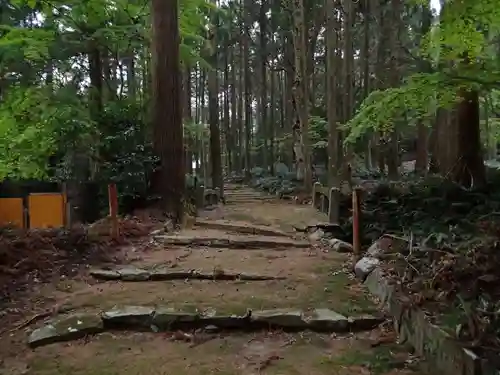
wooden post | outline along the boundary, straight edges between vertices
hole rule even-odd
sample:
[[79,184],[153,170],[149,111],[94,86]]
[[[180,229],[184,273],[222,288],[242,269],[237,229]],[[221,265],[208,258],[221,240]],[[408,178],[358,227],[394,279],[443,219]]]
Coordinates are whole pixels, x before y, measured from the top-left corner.
[[315,182],[313,186],[312,197],[312,206],[315,208],[319,208],[320,203],[319,200],[320,195],[319,193],[321,189],[321,185],[319,182]]
[[352,192],[352,214],[353,236],[353,251],[356,258],[359,259],[361,256],[361,244],[360,221],[360,189],[356,187]]
[[117,189],[116,184],[112,183],[108,185],[109,212],[111,223],[111,237],[114,239],[118,239],[119,235],[118,212],[118,202]]
[[329,198],[328,217],[329,223],[335,224],[339,224],[340,218],[339,208],[340,202],[339,203],[340,195],[340,189],[338,188],[331,188],[329,194]]
[[205,189],[204,185],[200,185],[195,188],[196,199],[196,208],[200,210],[204,208],[205,204],[204,199],[204,195]]
[[320,195],[320,212],[327,214],[328,214],[328,206],[326,200],[327,202],[327,198],[322,192]]
[[66,182],[65,181],[62,185],[63,203],[63,217],[64,225],[67,229],[71,228],[71,221],[70,208],[69,204],[67,191],[68,191]]

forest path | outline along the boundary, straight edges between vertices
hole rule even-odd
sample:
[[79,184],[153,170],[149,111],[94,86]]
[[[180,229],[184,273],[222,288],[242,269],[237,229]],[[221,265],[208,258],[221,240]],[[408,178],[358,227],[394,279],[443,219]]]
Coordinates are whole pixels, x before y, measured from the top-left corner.
[[[308,311],[320,308],[328,308],[345,316],[354,317],[377,312],[377,307],[367,296],[363,288],[344,269],[345,256],[325,251],[293,232],[293,228],[324,220],[312,207],[278,200],[242,186],[229,185],[226,194],[227,205],[202,213],[196,225],[174,234],[155,234],[147,251],[130,250],[130,267],[179,273],[190,270],[213,275],[245,274],[275,277],[279,279],[258,281],[232,280],[193,280],[188,278],[166,281],[145,281],[141,274],[128,280],[95,281],[88,275],[77,280],[66,280],[65,285],[50,291],[52,300],[63,301],[79,312],[95,313],[109,310],[116,306],[165,306],[184,311],[224,314],[244,314],[249,310],[256,315],[258,310],[277,309]],[[407,354],[394,343],[394,336],[387,324],[355,333],[315,333],[307,330],[297,333],[280,330],[224,331],[214,332],[201,328],[174,333],[128,332],[109,331],[79,340],[42,346],[33,351],[26,351],[26,331],[22,332],[23,349],[17,344],[10,347],[0,365],[0,373],[48,375],[146,375],[265,374],[274,375],[371,374],[398,375],[415,373],[407,367]]]

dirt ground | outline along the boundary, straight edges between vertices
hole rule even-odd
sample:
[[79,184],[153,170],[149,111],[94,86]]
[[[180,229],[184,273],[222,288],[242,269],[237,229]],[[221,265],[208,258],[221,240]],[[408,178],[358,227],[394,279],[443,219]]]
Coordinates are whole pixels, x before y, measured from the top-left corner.
[[[140,375],[267,374],[271,375],[374,374],[394,375],[415,374],[414,361],[405,350],[396,344],[394,335],[386,325],[371,331],[346,335],[326,335],[307,332],[293,334],[281,332],[214,334],[197,331],[190,342],[180,342],[163,333],[105,333],[83,340],[62,344],[54,344],[31,350],[26,346],[26,339],[32,329],[43,324],[42,320],[26,328],[14,330],[10,326],[0,328],[0,374],[65,375]],[[349,316],[378,312],[377,306],[345,268],[346,258],[313,245],[308,249],[291,248],[286,250],[266,249],[235,249],[191,247],[179,247],[149,244],[146,251],[136,247],[128,249],[128,257],[134,265],[149,267],[166,266],[174,270],[233,271],[283,277],[279,280],[242,282],[238,281],[207,281],[191,280],[152,282],[125,282],[117,281],[97,282],[84,273],[77,278],[60,280],[57,284],[43,285],[31,297],[55,306],[66,305],[77,311],[102,311],[117,305],[162,305],[200,311],[213,310],[230,313],[244,313],[247,309],[296,308],[305,309],[326,307]],[[204,218],[234,220],[276,227],[290,232],[294,227],[326,220],[311,207],[270,199],[249,189],[229,186],[226,207],[202,213]],[[195,227],[194,231],[202,235],[208,230]],[[36,312],[25,312],[28,317]]]

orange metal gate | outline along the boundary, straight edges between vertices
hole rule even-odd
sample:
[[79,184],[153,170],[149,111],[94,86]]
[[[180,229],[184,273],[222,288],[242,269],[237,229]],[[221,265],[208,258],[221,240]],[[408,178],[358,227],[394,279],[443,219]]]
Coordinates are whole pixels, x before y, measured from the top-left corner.
[[28,196],[29,219],[29,228],[54,228],[63,227],[65,224],[65,210],[66,200],[64,194],[60,193],[33,193]]
[[19,228],[24,228],[24,215],[23,198],[0,198],[0,226],[12,225]]

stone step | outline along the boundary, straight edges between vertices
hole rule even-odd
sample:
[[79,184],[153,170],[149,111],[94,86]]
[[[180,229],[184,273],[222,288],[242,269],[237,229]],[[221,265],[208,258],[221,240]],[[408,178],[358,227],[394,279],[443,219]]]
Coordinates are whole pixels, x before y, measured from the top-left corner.
[[334,311],[322,308],[306,312],[294,309],[282,309],[255,311],[248,310],[246,315],[219,314],[213,309],[208,309],[203,313],[178,311],[169,307],[161,306],[154,307],[144,306],[118,306],[101,314],[76,314],[52,319],[50,323],[32,331],[28,339],[28,345],[33,348],[53,343],[75,340],[107,331],[114,331],[118,330],[136,332],[152,331],[157,332],[200,329],[211,330],[236,330],[247,331],[269,329],[279,329],[293,331],[309,330],[319,332],[346,332],[373,329],[386,319],[374,316],[346,317]]
[[204,272],[196,270],[174,270],[164,267],[152,267],[148,269],[130,266],[114,269],[93,269],[88,272],[94,278],[102,280],[116,280],[136,282],[145,281],[156,281],[179,280],[193,279],[194,280],[224,280],[229,281],[234,280],[251,281],[281,280],[285,277],[260,275],[247,273],[225,271],[221,269],[215,270],[211,272]]
[[154,239],[166,245],[188,246],[192,245],[199,246],[221,248],[244,249],[256,249],[271,248],[275,249],[282,248],[307,248],[311,246],[309,242],[303,241],[296,241],[292,239],[282,237],[260,236],[251,236],[253,235],[243,236],[222,235],[214,236],[206,235],[199,233],[201,234],[187,235],[174,235],[156,236]]
[[283,231],[277,228],[273,228],[268,226],[264,226],[252,224],[247,222],[231,220],[232,221],[224,220],[205,220],[197,218],[194,226],[205,228],[249,234],[258,235],[268,236],[283,237],[289,237],[289,235]]

